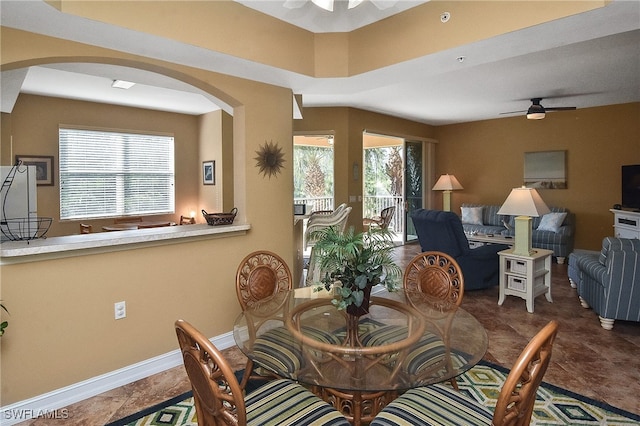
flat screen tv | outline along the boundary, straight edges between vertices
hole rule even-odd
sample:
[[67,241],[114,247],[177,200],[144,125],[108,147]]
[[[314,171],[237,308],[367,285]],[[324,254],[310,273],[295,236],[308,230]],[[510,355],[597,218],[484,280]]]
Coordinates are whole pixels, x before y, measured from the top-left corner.
[[622,204],[623,208],[626,208],[640,210],[640,165],[622,165]]

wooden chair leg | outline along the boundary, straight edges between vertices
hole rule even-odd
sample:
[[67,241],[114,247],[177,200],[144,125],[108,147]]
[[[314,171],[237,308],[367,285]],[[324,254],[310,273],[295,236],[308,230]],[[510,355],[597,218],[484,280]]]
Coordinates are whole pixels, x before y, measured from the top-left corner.
[[453,388],[457,391],[459,391],[459,387],[458,387],[456,378],[455,377],[450,379],[450,382]]
[[242,380],[240,384],[241,389],[244,391],[251,375],[253,371],[253,361],[249,358],[245,367],[243,376]]

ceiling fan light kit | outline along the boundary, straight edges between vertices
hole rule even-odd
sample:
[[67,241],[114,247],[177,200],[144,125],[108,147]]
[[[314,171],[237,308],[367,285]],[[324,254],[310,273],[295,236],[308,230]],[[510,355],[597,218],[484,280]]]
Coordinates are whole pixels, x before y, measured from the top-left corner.
[[[576,107],[548,107],[546,108],[541,105],[542,98],[532,98],[531,100],[532,104],[526,112],[526,118],[533,120],[540,120],[545,118],[547,110],[548,111],[576,110]],[[504,114],[521,113],[526,111],[513,111],[500,114]]]
[[[369,0],[372,4],[380,10],[384,10],[394,6],[397,2],[397,0]],[[333,12],[335,0],[311,0],[312,3],[326,11]],[[302,7],[309,0],[285,0],[283,6],[289,9],[296,9]],[[347,9],[354,9],[366,0],[349,0],[348,2]]]
[[333,12],[334,8],[334,1],[332,0],[312,0],[312,3],[321,8],[328,11]]

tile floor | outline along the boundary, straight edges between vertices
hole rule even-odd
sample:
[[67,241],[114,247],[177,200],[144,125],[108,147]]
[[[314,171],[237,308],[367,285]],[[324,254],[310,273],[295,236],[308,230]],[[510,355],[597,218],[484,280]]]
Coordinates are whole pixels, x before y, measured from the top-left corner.
[[[632,412],[640,413],[640,323],[616,321],[612,332],[601,328],[596,314],[580,306],[575,289],[571,288],[567,281],[567,266],[554,264],[552,274],[552,291],[553,303],[548,303],[544,297],[538,297],[535,302],[535,314],[527,313],[524,300],[508,296],[502,307],[497,307],[498,287],[465,293],[462,307],[474,315],[486,327],[489,337],[489,347],[484,359],[510,368],[529,339],[545,324],[552,319],[559,320],[560,326],[550,366],[545,375],[545,381]],[[21,423],[22,426],[67,425],[101,425],[118,419],[190,390],[190,385],[181,366],[66,407],[70,418],[63,420],[40,419]],[[404,266],[420,250],[417,244],[397,248],[398,264]],[[223,351],[235,369],[244,367],[245,359],[236,347]]]

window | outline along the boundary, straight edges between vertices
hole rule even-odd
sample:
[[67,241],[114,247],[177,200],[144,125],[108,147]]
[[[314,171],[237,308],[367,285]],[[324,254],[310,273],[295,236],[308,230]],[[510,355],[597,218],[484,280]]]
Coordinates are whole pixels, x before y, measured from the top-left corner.
[[174,136],[147,134],[125,133],[117,131],[100,131],[75,128],[59,128],[60,190],[60,219],[77,219],[113,217],[127,215],[140,215],[174,213],[175,196],[174,191]]

